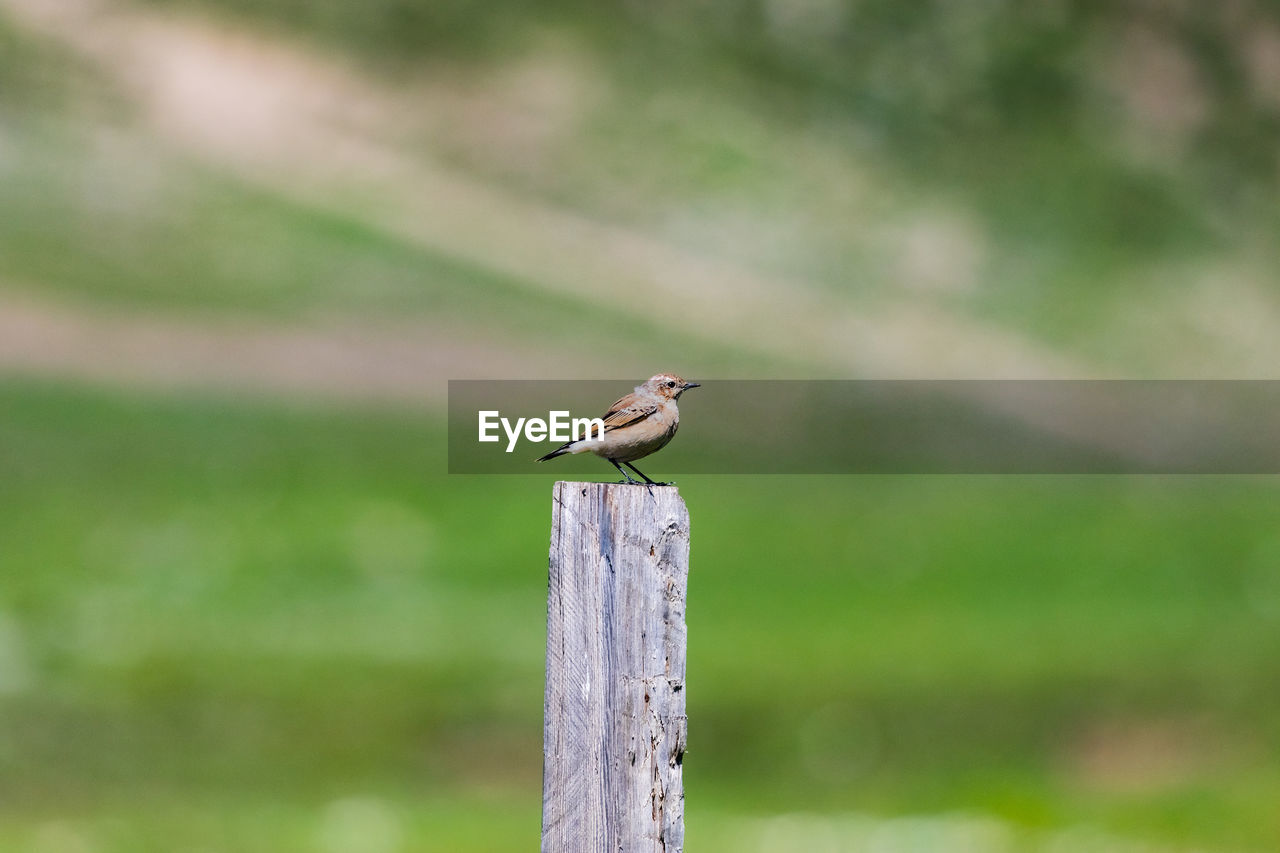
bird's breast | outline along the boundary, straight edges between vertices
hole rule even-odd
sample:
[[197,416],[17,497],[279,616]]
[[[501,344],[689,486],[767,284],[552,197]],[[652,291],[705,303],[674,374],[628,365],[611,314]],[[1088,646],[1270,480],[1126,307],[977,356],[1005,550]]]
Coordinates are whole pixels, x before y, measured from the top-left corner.
[[673,405],[669,404],[661,407],[651,415],[638,423],[609,432],[602,447],[592,450],[597,454],[620,461],[635,461],[660,449],[672,439],[678,427],[678,412]]

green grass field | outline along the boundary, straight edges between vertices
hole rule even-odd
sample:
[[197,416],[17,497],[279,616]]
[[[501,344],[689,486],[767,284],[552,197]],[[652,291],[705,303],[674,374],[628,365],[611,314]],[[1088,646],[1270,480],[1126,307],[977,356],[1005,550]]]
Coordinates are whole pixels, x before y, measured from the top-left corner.
[[[552,477],[445,477],[440,423],[431,416],[282,406],[248,400],[134,396],[8,382],[0,392],[0,549],[7,569],[0,623],[1,839],[19,849],[54,849],[61,832],[104,850],[313,850],[348,832],[400,839],[407,850],[505,850],[534,844],[539,812],[542,664],[550,481]],[[765,817],[794,812],[841,815],[968,814],[998,820],[1020,849],[1039,849],[1036,835],[1081,825],[1119,837],[1258,851],[1280,844],[1275,819],[1280,588],[1276,581],[1275,484],[1270,478],[873,477],[699,478],[681,482],[693,519],[689,615],[690,750],[685,765],[690,849],[731,849]]]

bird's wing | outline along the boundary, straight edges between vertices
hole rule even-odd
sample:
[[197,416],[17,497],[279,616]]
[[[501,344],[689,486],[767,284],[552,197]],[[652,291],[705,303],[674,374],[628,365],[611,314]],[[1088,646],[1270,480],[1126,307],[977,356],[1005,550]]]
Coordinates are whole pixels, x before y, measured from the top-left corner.
[[620,399],[613,404],[603,418],[606,432],[636,424],[652,416],[660,407],[658,403],[642,403],[636,400],[636,394],[630,394]]

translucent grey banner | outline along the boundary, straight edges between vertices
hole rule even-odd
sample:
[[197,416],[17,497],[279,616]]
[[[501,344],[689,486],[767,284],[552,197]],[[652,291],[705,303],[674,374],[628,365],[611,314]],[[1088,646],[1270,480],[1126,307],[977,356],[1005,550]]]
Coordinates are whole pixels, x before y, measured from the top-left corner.
[[[667,447],[634,463],[655,481],[693,474],[1280,474],[1280,381],[1258,380],[854,380],[706,380],[691,376],[703,385],[686,391],[679,400],[680,430]],[[448,428],[448,472],[459,474],[545,474],[558,478],[619,479],[617,471],[606,461],[588,453],[562,456],[544,463],[533,461],[564,443],[577,419],[601,418],[613,401],[631,392],[638,380],[454,380],[449,383]]]

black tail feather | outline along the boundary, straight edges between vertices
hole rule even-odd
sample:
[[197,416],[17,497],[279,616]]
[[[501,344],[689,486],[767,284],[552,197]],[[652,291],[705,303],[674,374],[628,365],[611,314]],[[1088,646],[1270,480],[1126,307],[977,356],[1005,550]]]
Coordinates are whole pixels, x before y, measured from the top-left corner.
[[547,461],[561,455],[568,453],[568,449],[573,442],[568,442],[557,449],[535,460],[539,462]]

